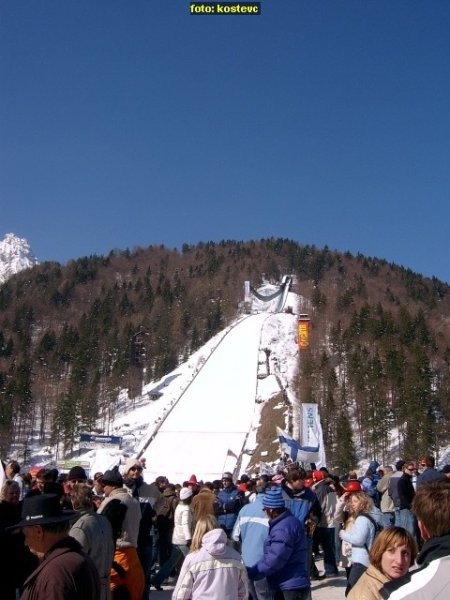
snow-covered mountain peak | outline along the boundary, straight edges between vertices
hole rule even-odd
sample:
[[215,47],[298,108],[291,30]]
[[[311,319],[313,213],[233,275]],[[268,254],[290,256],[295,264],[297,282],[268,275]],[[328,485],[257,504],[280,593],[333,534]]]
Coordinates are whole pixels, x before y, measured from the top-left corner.
[[0,242],[0,284],[4,283],[8,278],[24,269],[31,267],[39,262],[32,253],[31,248],[27,240],[19,237],[12,233],[7,233]]

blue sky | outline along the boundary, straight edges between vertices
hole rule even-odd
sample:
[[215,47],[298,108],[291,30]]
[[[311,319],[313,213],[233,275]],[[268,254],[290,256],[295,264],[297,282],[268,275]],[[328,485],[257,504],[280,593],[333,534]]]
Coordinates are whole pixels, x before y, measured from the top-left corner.
[[261,16],[190,16],[188,0],[0,0],[0,238],[9,231],[28,239],[38,259],[64,261],[81,256],[162,243],[169,247],[209,240],[285,237],[308,244],[380,257],[450,283],[450,34],[450,13],[448,0],[263,0]]

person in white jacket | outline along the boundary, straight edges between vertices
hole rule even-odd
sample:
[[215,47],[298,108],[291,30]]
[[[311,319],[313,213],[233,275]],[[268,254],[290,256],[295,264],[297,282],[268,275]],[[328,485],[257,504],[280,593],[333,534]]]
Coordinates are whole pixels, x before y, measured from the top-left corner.
[[239,553],[227,544],[227,537],[224,531],[220,528],[215,516],[207,515],[197,523],[192,542],[191,551],[184,560],[171,600],[198,600],[206,598],[210,600],[246,600],[248,596],[248,581],[246,569]]
[[163,564],[158,572],[151,580],[151,585],[159,591],[163,589],[161,586],[164,581],[170,574],[181,558],[188,554],[192,539],[193,517],[191,506],[193,491],[191,487],[183,487],[180,491],[180,501],[175,510],[174,517],[174,528],[172,536],[172,551],[167,561]]

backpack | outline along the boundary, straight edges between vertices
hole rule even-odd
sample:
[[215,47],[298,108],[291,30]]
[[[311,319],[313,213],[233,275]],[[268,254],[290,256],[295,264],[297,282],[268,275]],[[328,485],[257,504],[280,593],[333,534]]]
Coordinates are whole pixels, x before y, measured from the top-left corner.
[[[114,547],[116,547],[117,540],[121,534],[126,512],[128,507],[118,499],[113,499],[106,504],[101,514],[107,518],[111,524],[113,536]],[[118,584],[112,592],[111,595],[112,600],[131,600],[131,597],[125,584]],[[112,567],[118,574],[121,579],[125,579],[126,573],[123,567],[114,560],[113,559]]]
[[106,504],[101,514],[107,518],[110,522],[112,528],[113,536],[114,546],[116,546],[117,539],[120,537],[125,516],[128,507],[117,499],[113,499]]
[[[374,519],[374,518],[367,514],[358,515],[366,518],[371,522],[374,527],[375,531],[374,533],[374,537],[373,541],[374,541],[378,534],[384,529],[383,525],[382,525]],[[368,552],[370,550],[369,549],[365,543],[364,545]]]

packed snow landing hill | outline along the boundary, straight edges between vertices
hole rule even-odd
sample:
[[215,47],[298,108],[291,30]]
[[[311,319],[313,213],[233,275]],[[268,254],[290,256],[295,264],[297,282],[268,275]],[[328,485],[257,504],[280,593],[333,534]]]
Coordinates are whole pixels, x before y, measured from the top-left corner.
[[[149,481],[158,475],[166,475],[172,483],[182,482],[195,473],[198,479],[209,480],[220,478],[224,471],[244,471],[248,465],[252,451],[256,445],[256,437],[262,404],[284,389],[289,396],[290,384],[298,371],[297,316],[300,297],[288,291],[288,286],[276,286],[265,284],[252,299],[249,314],[242,317],[210,341],[186,362],[159,382],[152,382],[144,387],[142,398],[135,402],[135,410],[122,412],[111,428],[110,434],[122,436],[128,442],[127,454],[146,457],[145,479]],[[85,455],[84,459],[89,462],[91,473],[105,470],[123,459],[123,452],[99,449]],[[265,349],[270,349],[270,375],[258,379],[258,374],[264,367]],[[292,313],[283,312],[286,306],[292,307]],[[158,400],[149,400],[149,396],[155,398],[155,390]]]

